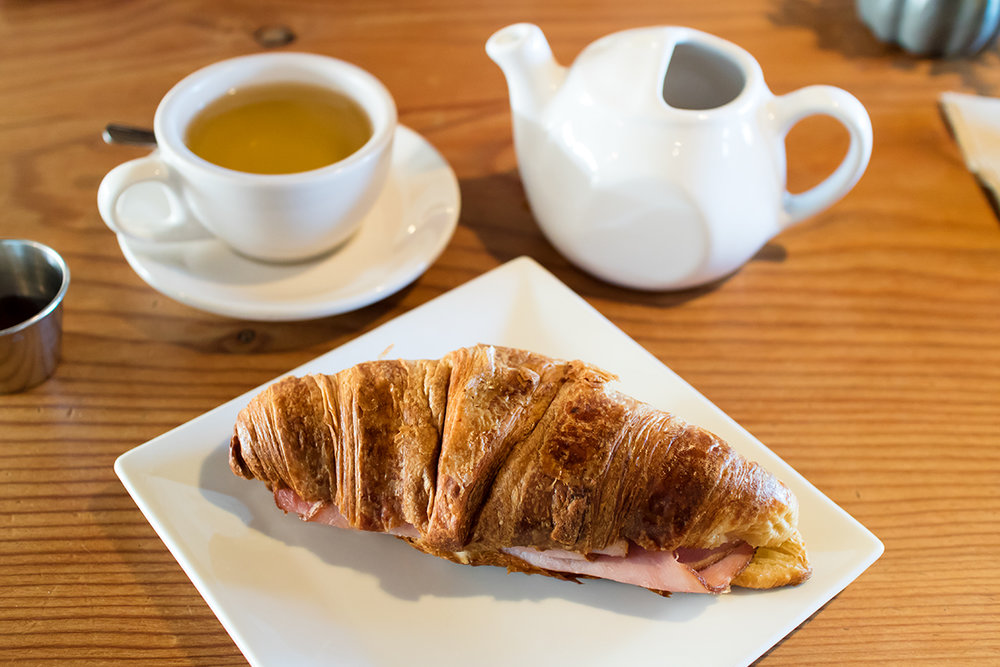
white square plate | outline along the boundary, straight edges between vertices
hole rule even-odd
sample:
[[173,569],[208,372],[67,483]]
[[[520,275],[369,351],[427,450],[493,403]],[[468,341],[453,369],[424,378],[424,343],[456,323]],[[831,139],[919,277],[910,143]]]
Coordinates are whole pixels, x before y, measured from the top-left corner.
[[435,358],[452,349],[480,342],[520,347],[561,358],[580,358],[619,374],[621,390],[711,430],[785,481],[799,497],[802,530],[815,571],[804,585],[771,591],[735,590],[726,596],[678,594],[666,599],[636,587],[604,581],[576,584],[488,567],[470,568],[422,554],[390,536],[344,531],[300,521],[278,510],[264,485],[236,478],[227,467],[228,443],[237,413],[259,389],[253,390],[121,456],[114,466],[125,487],[250,662],[255,665],[383,665],[413,662],[440,666],[478,664],[617,664],[738,665],[752,662],[850,583],[883,553],[880,541],[725,414],[535,262],[520,257],[300,367],[291,373],[332,372],[374,358]]

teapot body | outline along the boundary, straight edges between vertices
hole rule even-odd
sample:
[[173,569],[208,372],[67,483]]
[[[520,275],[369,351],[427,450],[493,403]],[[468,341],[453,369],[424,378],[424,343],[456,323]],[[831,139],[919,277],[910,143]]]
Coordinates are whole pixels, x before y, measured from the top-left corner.
[[[571,261],[608,282],[641,289],[679,289],[718,279],[745,262],[781,228],[785,169],[784,154],[766,119],[770,94],[754,61],[744,62],[740,53],[723,52],[719,46],[704,47],[704,35],[687,29],[667,27],[630,31],[598,40],[582,53],[549,103],[533,117],[513,111],[514,139],[519,171],[531,209],[547,238]],[[706,91],[703,81],[695,81],[689,89],[665,90],[670,75],[688,76],[675,59],[680,44],[683,67],[714,67],[713,81]]]

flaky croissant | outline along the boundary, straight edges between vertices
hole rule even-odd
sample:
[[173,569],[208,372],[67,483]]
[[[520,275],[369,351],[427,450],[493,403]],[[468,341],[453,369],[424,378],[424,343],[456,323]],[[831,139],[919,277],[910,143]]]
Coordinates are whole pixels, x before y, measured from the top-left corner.
[[392,533],[421,551],[470,565],[501,565],[511,570],[566,578],[601,577],[643,586],[655,591],[724,592],[732,585],[765,589],[804,581],[811,572],[797,524],[797,501],[789,489],[758,465],[743,458],[717,436],[611,389],[612,375],[580,361],[561,361],[509,347],[476,346],[455,351],[438,360],[387,360],[367,362],[334,374],[282,379],[254,398],[238,416],[230,448],[230,466],[237,475],[266,482],[280,508],[341,527]]

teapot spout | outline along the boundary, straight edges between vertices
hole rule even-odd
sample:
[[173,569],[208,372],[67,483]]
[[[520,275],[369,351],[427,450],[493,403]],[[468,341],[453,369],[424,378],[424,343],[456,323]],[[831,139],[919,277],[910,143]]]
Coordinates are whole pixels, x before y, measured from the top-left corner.
[[563,83],[567,70],[555,61],[550,47],[540,28],[534,24],[520,23],[502,28],[491,36],[486,43],[486,53],[501,69],[507,80],[512,111],[526,117],[533,118],[539,114]]

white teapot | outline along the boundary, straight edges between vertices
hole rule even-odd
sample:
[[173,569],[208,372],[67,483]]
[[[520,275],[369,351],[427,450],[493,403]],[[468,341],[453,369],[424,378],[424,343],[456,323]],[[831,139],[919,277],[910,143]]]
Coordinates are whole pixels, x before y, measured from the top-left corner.
[[[641,290],[681,289],[716,280],[736,270],[778,232],[832,205],[849,191],[865,171],[872,149],[872,126],[864,107],[850,93],[830,86],[811,86],[775,97],[766,86],[760,66],[748,52],[718,37],[683,27],[649,27],[611,34],[586,47],[570,68],[559,67],[539,27],[523,23],[505,27],[490,37],[485,50],[503,71],[509,87],[515,148],[520,175],[534,216],[550,241],[572,262],[606,281]],[[804,193],[787,192],[784,138],[794,123],[812,114],[826,114],[840,121],[851,135],[847,155],[829,178]]]

